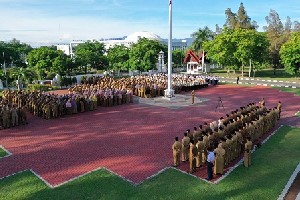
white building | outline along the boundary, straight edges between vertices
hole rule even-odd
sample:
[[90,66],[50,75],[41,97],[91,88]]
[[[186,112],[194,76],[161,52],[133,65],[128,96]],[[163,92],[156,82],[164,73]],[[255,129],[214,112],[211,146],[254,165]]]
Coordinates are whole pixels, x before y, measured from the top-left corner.
[[[106,49],[108,49],[116,45],[123,45],[127,47],[129,47],[133,44],[138,42],[138,40],[142,38],[146,38],[152,40],[157,40],[162,42],[162,39],[157,35],[151,32],[143,31],[139,32],[135,32],[126,37],[122,38],[103,39],[97,40],[95,40],[104,43]],[[61,50],[65,52],[65,54],[73,56],[74,55],[73,51],[75,46],[76,47],[79,44],[86,42],[87,41],[79,40],[77,41],[73,41],[68,45],[57,45],[57,50]]]

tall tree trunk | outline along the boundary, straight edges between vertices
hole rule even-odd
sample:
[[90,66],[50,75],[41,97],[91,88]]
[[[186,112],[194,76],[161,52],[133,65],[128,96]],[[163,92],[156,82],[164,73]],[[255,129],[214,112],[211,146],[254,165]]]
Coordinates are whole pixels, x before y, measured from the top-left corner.
[[252,65],[251,59],[248,61],[250,62],[249,73],[249,79],[251,77]]
[[242,64],[242,78],[244,75],[244,64]]
[[[204,62],[205,58],[204,60],[205,51],[203,49],[202,60],[202,73],[204,69]],[[206,73],[206,68],[205,71]]]

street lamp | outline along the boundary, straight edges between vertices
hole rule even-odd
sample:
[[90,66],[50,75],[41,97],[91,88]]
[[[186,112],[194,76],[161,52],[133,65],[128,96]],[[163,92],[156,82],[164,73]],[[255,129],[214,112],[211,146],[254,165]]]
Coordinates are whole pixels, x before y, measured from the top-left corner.
[[164,64],[164,52],[161,50],[159,53],[159,72],[162,72],[162,68]]

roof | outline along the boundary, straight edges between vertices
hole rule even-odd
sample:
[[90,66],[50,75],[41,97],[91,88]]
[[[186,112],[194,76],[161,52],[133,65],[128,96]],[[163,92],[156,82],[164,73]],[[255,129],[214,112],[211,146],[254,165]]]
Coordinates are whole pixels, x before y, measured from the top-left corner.
[[188,50],[188,51],[185,58],[183,63],[194,62],[198,63],[199,64],[201,63],[202,53],[202,52],[197,55],[191,50]]

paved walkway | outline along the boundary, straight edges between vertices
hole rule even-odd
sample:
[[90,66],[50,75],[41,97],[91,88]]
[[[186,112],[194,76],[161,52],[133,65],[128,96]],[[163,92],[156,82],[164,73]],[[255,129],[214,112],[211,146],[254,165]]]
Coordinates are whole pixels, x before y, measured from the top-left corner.
[[[296,88],[300,88],[300,84],[299,80],[298,82],[294,81],[295,82],[285,81],[272,80],[257,78],[246,78],[248,77],[241,78],[240,76],[239,84],[248,84],[265,86],[278,87]],[[236,84],[236,78],[220,77],[220,82],[223,82],[232,83]]]
[[[140,103],[110,107],[101,107],[95,111],[70,116],[58,119],[46,120],[32,116],[29,117],[30,125],[0,131],[0,143],[14,155],[0,159],[0,179],[23,170],[31,169],[52,186],[57,186],[93,170],[104,167],[135,184],[141,183],[149,177],[172,165],[172,152],[171,148],[175,136],[182,137],[184,131],[205,122],[210,122],[217,119],[230,111],[245,105],[253,101],[257,102],[264,96],[267,107],[274,107],[280,99],[283,105],[282,119],[279,123],[300,127],[300,119],[295,116],[295,112],[300,110],[300,98],[291,93],[284,93],[272,88],[262,87],[242,87],[234,85],[221,85],[196,91],[197,101],[194,105],[187,103],[190,97],[183,97],[177,98],[176,106],[168,106],[170,102],[161,103],[161,99],[141,99]],[[219,101],[220,96],[223,101],[224,108],[216,112],[215,108]],[[204,172],[200,177],[207,176]],[[153,101],[148,103],[145,101]]]

